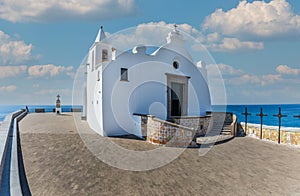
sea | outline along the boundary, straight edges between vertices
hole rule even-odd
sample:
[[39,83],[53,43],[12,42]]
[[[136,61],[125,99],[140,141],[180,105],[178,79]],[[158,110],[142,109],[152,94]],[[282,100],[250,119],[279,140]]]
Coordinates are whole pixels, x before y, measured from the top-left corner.
[[[260,108],[262,108],[262,113],[268,115],[263,117],[263,124],[269,126],[278,126],[278,117],[273,115],[277,115],[279,112],[279,108],[281,108],[281,114],[287,116],[281,118],[281,125],[284,127],[296,128],[300,128],[300,118],[293,117],[295,116],[299,116],[300,114],[300,104],[269,104],[267,105],[227,105],[226,107],[226,111],[234,113],[237,117],[238,118],[238,122],[245,122],[245,115],[242,114],[245,112],[245,108],[247,108],[247,112],[251,114],[248,116],[248,123],[255,124],[260,124],[260,116],[256,116],[261,113],[260,112]],[[223,106],[213,106],[213,111],[223,111],[225,107]]]
[[[294,116],[300,116],[300,104],[270,104],[268,105],[227,105],[226,107],[217,105],[213,106],[213,111],[225,111],[234,113],[237,117],[239,122],[245,122],[245,116],[241,114],[244,113],[246,106],[248,111],[251,115],[248,116],[248,123],[256,124],[260,124],[260,117],[256,115],[260,113],[260,108],[262,108],[264,114],[267,114],[267,116],[263,117],[263,124],[270,126],[278,126],[278,117],[272,116],[278,114],[278,108],[281,107],[281,113],[288,116],[281,118],[281,122],[282,126],[287,127],[296,128],[300,128],[300,118],[295,118]],[[0,105],[0,124],[4,120],[5,116],[11,113],[20,109],[25,109],[26,105]],[[53,108],[55,108],[55,105],[28,105],[29,112],[34,112],[36,108],[44,108],[46,112],[52,112]],[[62,108],[62,112],[70,112],[72,108],[81,108],[81,106],[63,105]]]

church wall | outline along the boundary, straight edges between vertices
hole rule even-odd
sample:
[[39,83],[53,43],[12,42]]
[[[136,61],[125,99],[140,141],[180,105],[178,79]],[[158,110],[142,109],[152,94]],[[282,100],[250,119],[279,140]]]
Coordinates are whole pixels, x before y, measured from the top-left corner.
[[211,111],[211,108],[210,93],[205,79],[201,72],[199,71],[195,65],[190,62],[190,60],[184,57],[179,54],[168,49],[162,48],[157,54],[157,58],[161,58],[165,59],[165,62],[170,64],[172,68],[172,64],[174,59],[179,61],[179,68],[175,73],[181,72],[182,73],[187,76],[190,76],[189,82],[188,97],[188,115],[191,116],[202,116],[206,115],[206,111]]
[[[143,54],[136,54],[128,53],[120,55],[115,62],[112,62],[108,67],[104,69],[103,76],[103,126],[104,130],[109,131],[108,135],[116,135],[125,134],[124,130],[130,131],[129,133],[141,136],[140,122],[137,122],[133,116],[133,113],[141,113],[154,115],[159,118],[165,120],[167,111],[167,95],[166,88],[167,78],[166,73],[179,75],[190,76],[188,94],[188,115],[198,116],[205,115],[206,111],[210,109],[210,99],[208,87],[200,73],[194,65],[188,63],[191,63],[179,55],[171,51],[162,49],[154,56]],[[120,72],[121,68],[128,68],[128,81],[120,81]],[[174,69],[172,65],[174,57],[179,58],[180,66],[178,70]]]
[[[95,50],[94,57],[94,61],[92,59],[93,55],[92,56],[92,52],[90,52],[88,59],[89,66],[87,66],[87,120],[89,124],[90,127],[100,134],[103,135],[102,104],[102,79],[101,81],[102,73],[102,68],[101,66],[96,69],[96,59],[98,55],[97,50]],[[99,73],[100,80],[98,82],[98,71]],[[94,62],[94,65],[92,63]],[[94,70],[93,69],[94,66]]]
[[[91,128],[100,134],[106,136],[130,134],[134,134],[138,136],[142,136],[141,129],[141,119],[133,115],[134,113],[145,114],[151,114],[162,120],[167,120],[167,115],[168,93],[167,87],[168,77],[173,78],[176,74],[175,81],[179,81],[184,77],[184,85],[188,84],[187,99],[183,104],[187,109],[187,115],[192,116],[198,116],[205,115],[207,111],[211,110],[210,93],[206,81],[200,72],[194,64],[190,62],[191,58],[188,53],[184,48],[184,42],[175,31],[169,35],[167,44],[155,52],[155,56],[146,54],[146,48],[141,46],[135,48],[133,54],[131,51],[120,54],[120,50],[116,52],[120,55],[112,61],[112,46],[105,43],[96,41],[91,48],[88,59],[89,67],[88,65],[87,86],[87,120]],[[103,50],[107,50],[107,61],[103,62]],[[121,81],[121,73],[126,72],[127,68],[128,80],[124,77]],[[174,68],[173,63],[174,61],[178,62],[179,68]]]

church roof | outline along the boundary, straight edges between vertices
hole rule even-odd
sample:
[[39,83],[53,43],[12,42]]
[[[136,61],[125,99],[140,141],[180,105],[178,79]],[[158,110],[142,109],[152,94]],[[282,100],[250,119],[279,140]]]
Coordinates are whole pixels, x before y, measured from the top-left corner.
[[99,42],[105,39],[106,37],[105,32],[103,30],[103,26],[101,26],[98,33],[96,38],[95,41],[95,42]]

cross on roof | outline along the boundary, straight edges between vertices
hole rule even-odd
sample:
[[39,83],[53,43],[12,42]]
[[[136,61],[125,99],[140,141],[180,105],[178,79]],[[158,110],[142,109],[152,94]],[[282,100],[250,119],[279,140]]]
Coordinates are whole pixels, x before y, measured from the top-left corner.
[[175,23],[174,25],[174,32],[177,34],[179,34],[179,32],[177,28],[178,27]]

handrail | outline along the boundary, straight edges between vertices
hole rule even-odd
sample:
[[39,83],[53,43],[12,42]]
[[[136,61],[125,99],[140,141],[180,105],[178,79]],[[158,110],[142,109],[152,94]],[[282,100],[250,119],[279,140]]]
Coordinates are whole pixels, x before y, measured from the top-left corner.
[[6,158],[7,151],[10,132],[12,128],[12,123],[14,118],[19,115],[22,111],[23,110],[18,110],[20,111],[17,111],[7,115],[4,120],[1,126],[0,127],[0,184],[2,183],[2,179],[4,167],[5,162]]
[[13,131],[11,135],[12,139],[12,147],[11,156],[10,175],[10,191],[11,195],[23,195],[20,181],[19,167],[18,158],[17,139],[18,126],[18,122],[28,113],[25,111],[24,112],[15,118],[14,121]]
[[[7,115],[0,128],[0,143],[1,141],[0,148],[0,185],[7,184],[3,186],[5,186],[5,190],[9,191],[9,195],[23,195],[21,186],[20,181],[19,168],[18,161],[17,138],[18,122],[27,114],[27,110],[20,110],[18,111]],[[3,178],[5,173],[5,175],[9,175],[9,182],[4,182],[5,178]],[[8,148],[12,150],[8,151]],[[8,161],[10,157],[10,163]]]

